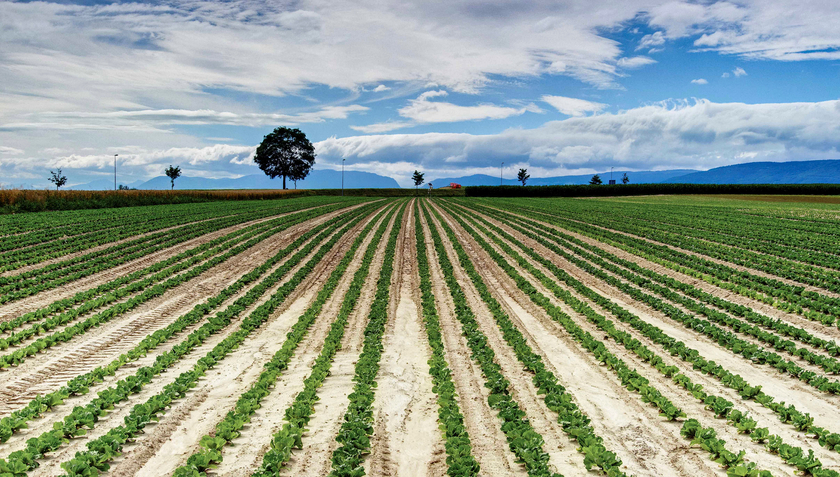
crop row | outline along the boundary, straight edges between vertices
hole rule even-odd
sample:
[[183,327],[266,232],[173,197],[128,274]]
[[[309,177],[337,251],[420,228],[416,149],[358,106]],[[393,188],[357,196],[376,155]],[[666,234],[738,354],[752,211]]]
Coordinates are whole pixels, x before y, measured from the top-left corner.
[[319,242],[332,234],[332,238],[318,248],[317,252],[265,302],[252,311],[240,324],[239,329],[229,334],[206,355],[198,360],[191,370],[183,373],[144,403],[135,405],[124,419],[125,424],[111,429],[104,435],[87,443],[87,451],[77,453],[73,459],[61,465],[69,475],[91,475],[108,469],[110,460],[118,455],[124,444],[135,437],[152,420],[157,420],[175,400],[184,397],[189,390],[197,384],[198,379],[236,348],[253,332],[260,327],[313,270],[344,234],[363,218],[359,216],[334,234],[330,229],[325,230],[259,284],[223,311],[218,313],[181,343],[157,358],[154,365],[141,368],[134,375],[119,381],[115,386],[99,392],[97,397],[88,406],[75,408],[63,421],[55,424],[55,429],[27,442],[26,450],[11,453],[8,460],[9,464],[25,463],[30,470],[38,466],[37,459],[61,446],[63,441],[94,426],[99,416],[105,413],[117,403],[140,391],[153,377],[172,365],[212,335],[221,331],[240,313],[254,303],[275,283],[302,261]]
[[[231,249],[241,252],[246,249],[236,246],[243,243],[253,245],[295,225],[317,217],[317,211],[310,211],[281,217],[283,218],[260,224],[232,233],[234,238],[223,242],[208,250],[202,245],[177,256],[188,259],[174,264],[146,278],[110,292],[95,299],[88,299],[79,307],[37,323],[26,329],[12,334],[5,338],[0,338],[0,351],[16,345],[33,336],[39,335],[71,322],[88,312],[140,292],[148,291],[159,283],[195,265],[211,259]],[[132,301],[124,302],[102,312],[115,316],[126,312],[145,301],[141,296]],[[4,323],[8,329],[20,325],[37,317],[38,313],[29,313]],[[193,251],[203,250],[203,253],[194,256]],[[145,299],[160,295],[148,293]],[[173,287],[179,283],[173,282]],[[216,260],[215,264],[222,263]]]
[[[642,375],[608,350],[604,344],[574,322],[570,316],[554,305],[523,276],[459,217],[454,218],[509,276],[532,301],[543,308],[551,318],[561,324],[580,345],[613,372],[628,391],[637,393],[642,401],[653,405],[659,409],[659,413],[671,420],[685,417],[685,413],[674,405]],[[749,472],[758,477],[770,476],[769,472],[757,470],[755,463],[745,463],[743,450],[736,453],[726,449],[725,441],[714,438],[700,446],[709,453],[710,458],[733,472]],[[510,248],[504,250],[556,296],[562,299],[591,320],[604,319],[581,302],[575,302],[573,297],[524,260]],[[677,371],[666,365],[661,358],[651,353],[645,356],[645,361],[664,374],[671,375]]]
[[370,206],[349,214],[340,220],[315,227],[257,267],[226,288],[216,296],[198,305],[166,327],[147,336],[134,347],[106,366],[97,368],[88,373],[75,377],[58,390],[33,400],[25,407],[0,420],[0,442],[5,442],[12,434],[25,427],[27,421],[40,417],[43,413],[60,404],[69,397],[87,394],[90,386],[102,381],[108,376],[113,376],[122,367],[141,358],[185,329],[193,325],[259,278],[295,250],[307,243],[303,248],[251,290],[214,317],[180,343],[174,346],[172,352],[183,356],[215,333],[220,331],[273,284],[287,273],[322,241],[350,219],[370,211]]
[[840,299],[809,291],[800,286],[788,285],[777,280],[742,271],[696,256],[680,252],[666,246],[616,233],[581,223],[561,219],[556,216],[539,211],[535,214],[526,206],[516,202],[515,206],[520,214],[539,219],[588,236],[674,270],[753,299],[761,301],[784,311],[796,313],[828,326],[835,325],[840,326]]
[[[232,248],[223,254],[214,256],[201,264],[169,278],[162,282],[143,288],[142,292],[128,299],[52,334],[37,339],[26,346],[0,357],[0,368],[18,365],[28,357],[34,355],[60,343],[69,341],[73,338],[86,332],[90,329],[108,322],[117,317],[156,297],[161,296],[165,292],[182,284],[254,246],[263,240],[274,235],[278,230],[270,229],[257,236]],[[52,328],[48,327],[46,322],[30,329],[29,333],[18,333],[14,339],[10,337],[3,340],[12,344],[20,341],[43,330],[49,330],[69,322],[73,317],[68,314],[54,318],[49,324]],[[303,221],[312,218],[318,211],[303,212],[299,219]],[[224,247],[220,245],[219,250],[212,250],[205,253],[209,256],[222,251]]]
[[544,401],[547,407],[558,414],[558,421],[567,435],[579,444],[578,450],[585,455],[584,463],[587,469],[597,466],[611,476],[625,475],[620,469],[622,462],[617,456],[603,445],[603,438],[596,434],[590,424],[590,419],[577,406],[572,395],[560,384],[558,379],[544,364],[541,357],[532,351],[525,338],[490,291],[450,227],[446,226],[440,215],[435,211],[435,215],[442,224],[462,268],[483,300],[490,310],[506,342],[513,350],[523,367],[533,375],[532,380],[540,394],[544,394]]
[[[574,309],[584,315],[617,342],[622,344],[691,394],[719,417],[726,418],[739,432],[748,433],[755,442],[769,441],[766,447],[772,452],[778,453],[789,463],[813,475],[830,476],[840,475],[834,471],[823,469],[811,450],[807,454],[800,448],[786,444],[777,436],[770,436],[766,428],[756,428],[756,423],[743,412],[734,408],[732,403],[720,397],[711,395],[702,390],[702,386],[693,384],[687,376],[678,373],[675,367],[660,366],[662,360],[628,333],[617,330],[613,324],[566,291],[560,288],[494,235],[494,241],[523,267]],[[696,351],[669,337],[657,328],[644,322],[630,313],[594,292],[548,260],[500,229],[482,220],[501,237],[519,248],[547,268],[559,279],[612,313],[622,321],[627,322],[674,355],[693,363],[694,368],[715,376],[725,385],[737,390],[743,399],[753,399],[776,412],[782,422],[790,422],[797,430],[817,436],[821,445],[840,451],[835,443],[840,441],[840,436],[822,428],[813,425],[815,419],[796,410],[793,405],[775,404],[773,398],[761,392],[761,386],[751,386],[740,376],[732,374],[720,366],[706,360]],[[513,227],[518,231],[537,241],[538,236],[521,227]],[[560,251],[543,240],[538,240],[555,252]],[[586,267],[587,272],[592,273],[591,267]]]
[[[11,277],[0,277],[0,282],[7,283],[0,287],[0,304],[15,300],[71,282],[108,269],[214,231],[254,219],[249,219],[238,216],[224,219],[206,221],[181,227],[165,232],[158,233],[147,237],[54,264]],[[340,208],[341,204],[319,209],[326,211]],[[304,208],[296,205],[287,209],[292,212]],[[266,214],[275,215],[281,211]]]
[[[204,471],[220,463],[223,458],[223,448],[239,435],[242,424],[250,422],[251,417],[261,406],[261,401],[270,394],[280,376],[287,368],[297,348],[331,296],[364,240],[385,212],[371,220],[358,236],[317,294],[316,298],[289,331],[281,347],[265,365],[263,371],[252,386],[240,396],[234,407],[216,427],[212,433],[202,437],[199,443],[199,449],[188,458],[185,464],[177,469],[173,475],[177,477],[204,475]],[[280,466],[279,456],[291,454],[291,446],[282,450],[277,445],[283,442],[293,444],[301,442],[305,422],[292,422],[291,426],[277,432],[283,437],[272,439],[274,453],[269,451],[264,460]],[[320,355],[302,394],[312,395],[312,400],[303,402],[298,406],[311,414],[314,403],[314,393],[319,385],[310,384],[314,376],[323,378],[327,375],[330,359],[324,363]],[[364,272],[361,277],[363,281],[377,245],[388,224],[386,217],[373,237],[365,254]],[[346,319],[355,304],[354,298],[344,317],[340,314],[331,330],[339,329],[343,332]],[[336,349],[340,341],[331,341],[328,336],[324,349]],[[351,284],[351,293],[356,290]],[[358,298],[359,292],[354,296]]]
[[440,323],[432,287],[426,243],[420,216],[419,202],[415,203],[414,220],[417,262],[418,268],[422,316],[432,354],[428,362],[433,381],[433,391],[437,395],[439,428],[443,431],[447,456],[446,461],[448,468],[447,474],[451,477],[467,477],[479,475],[480,466],[472,454],[472,446],[458,402],[455,385],[452,379],[452,372],[446,360]]
[[363,456],[371,451],[369,437],[373,432],[374,415],[373,410],[374,395],[380,359],[383,349],[382,339],[388,317],[388,308],[397,239],[402,226],[405,207],[401,207],[395,219],[383,255],[383,262],[377,282],[375,295],[368,314],[368,322],[364,331],[364,341],[362,351],[356,363],[353,380],[355,384],[352,392],[349,396],[349,404],[336,440],[341,445],[334,450],[331,458],[332,466],[330,477],[346,477],[357,476],[365,471],[361,468]]

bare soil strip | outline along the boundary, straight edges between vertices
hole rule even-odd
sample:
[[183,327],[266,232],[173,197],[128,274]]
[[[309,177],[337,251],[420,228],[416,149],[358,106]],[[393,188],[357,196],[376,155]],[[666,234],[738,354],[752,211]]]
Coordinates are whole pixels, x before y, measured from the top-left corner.
[[[334,439],[342,425],[343,412],[347,409],[348,397],[353,390],[353,378],[355,374],[355,364],[362,350],[366,323],[376,291],[376,284],[384,259],[384,252],[391,229],[400,225],[395,223],[395,215],[390,221],[381,241],[377,246],[377,252],[370,268],[355,309],[350,315],[340,349],[335,355],[329,374],[318,393],[319,400],[315,405],[315,411],[307,427],[308,432],[304,433],[302,450],[294,453],[283,471],[282,475],[326,475],[330,472],[331,462],[329,457],[338,444]],[[320,352],[323,339],[330,330],[326,328],[319,342],[309,342],[305,349],[306,354],[310,354],[313,363]],[[289,402],[296,397],[296,393],[290,397]]]
[[[238,323],[254,309],[263,303],[298,270],[304,265],[305,259],[287,273],[285,277],[267,291],[260,299],[245,310],[222,332],[209,337],[207,341],[187,355],[160,378],[154,380],[144,388],[142,392],[132,397],[130,401],[122,403],[114,412],[108,414],[108,418],[120,409],[126,414],[138,399],[142,401],[153,395],[157,394],[170,381],[166,376],[173,377],[192,368],[197,360],[211,350],[231,332],[235,330]],[[69,411],[73,406],[86,404],[96,397],[95,390],[111,386],[119,379],[128,374],[132,374],[139,363],[135,362],[128,365],[125,372],[109,378],[95,387],[91,387],[91,392],[83,396],[73,397],[67,400],[64,405],[55,408],[55,412],[49,413],[40,419],[30,422],[29,429],[25,429],[8,441],[9,451],[13,451],[23,447],[28,438],[52,428],[52,423],[63,419],[63,413]],[[315,281],[314,275],[310,275],[294,292],[287,303],[291,303],[302,295],[304,291]],[[243,290],[235,296],[226,301],[219,309],[225,307],[247,292]],[[179,337],[173,337],[166,348],[170,348],[180,341]],[[108,429],[98,428],[94,432],[104,434]],[[317,252],[313,251],[307,255],[307,259]],[[147,356],[145,360],[154,361],[153,357]],[[91,434],[86,437],[75,439],[85,441]],[[116,421],[110,421],[117,424],[121,423],[121,418]],[[327,265],[328,256],[321,264]],[[179,335],[186,336],[187,329]],[[273,270],[282,265],[278,264]],[[156,355],[164,352],[160,351]]]
[[[686,275],[650,261],[621,249],[589,237],[552,224],[536,220],[544,225],[560,231],[596,247],[600,248],[621,258],[658,273],[691,285],[707,293],[713,294],[728,301],[748,307],[759,313],[773,318],[782,320],[790,324],[801,327],[810,333],[822,339],[840,341],[840,329],[823,325],[796,314],[784,312],[764,303],[718,287],[696,278]],[[535,220],[530,218],[525,218],[529,220]]]
[[[627,474],[648,475],[685,475],[689,473],[705,476],[719,475],[715,472],[716,465],[704,459],[679,436],[679,427],[665,422],[654,408],[645,405],[633,394],[626,390],[609,370],[603,367],[542,310],[534,305],[486,253],[451,219],[449,222],[491,290],[529,341],[529,345],[539,354],[573,396],[580,407],[591,419],[596,432],[604,438],[605,445],[622,459]],[[558,438],[570,448],[563,455],[567,468],[558,470],[565,475],[573,475],[581,469],[583,457],[575,452],[574,442],[562,435]],[[551,425],[556,428],[555,433],[563,433],[554,413],[545,408],[543,412],[551,416]],[[535,425],[531,409],[525,409]],[[511,373],[506,370],[505,376],[512,380]],[[546,446],[547,453],[552,451]]]
[[[271,358],[272,351],[288,330],[294,320],[314,297],[320,285],[325,279],[363,226],[358,225],[341,239],[316,267],[308,278],[298,286],[285,302],[254,336],[249,337],[241,346],[218,365],[216,369],[200,380],[199,386],[189,392],[184,400],[177,401],[171,412],[166,413],[156,425],[150,425],[135,443],[125,447],[123,456],[115,460],[115,466],[142,467],[129,462],[134,459],[148,460],[154,456],[143,452],[158,447],[161,455],[170,457],[163,460],[168,471],[157,467],[154,475],[163,475],[174,470],[178,463],[172,456],[179,455],[179,451],[170,451],[171,445],[185,453],[184,459],[191,453],[187,447],[197,443],[198,438],[205,434],[199,426],[215,426],[214,412],[220,420],[242,392],[249,387],[261,371],[262,365]],[[89,441],[107,433],[110,428],[121,424],[123,417],[129,413],[134,403],[141,402],[161,391],[169,380],[161,379],[152,382],[130,400],[101,419],[96,428],[85,436],[76,439],[46,460],[39,469],[45,475],[61,475],[60,463],[68,460]],[[172,378],[191,368],[199,358],[213,348],[207,341],[165,374]],[[235,326],[229,326],[226,331],[213,336],[217,344],[226,335],[235,330]],[[252,304],[251,311],[272,296],[268,291],[258,303]],[[158,427],[173,432],[164,436],[157,432]],[[180,433],[190,437],[178,437]],[[161,465],[150,462],[153,467]]]
[[[699,419],[704,425],[715,428],[719,436],[726,439],[732,449],[744,449],[747,460],[759,463],[762,469],[770,470],[775,475],[793,475],[794,468],[784,463],[778,456],[767,453],[762,445],[753,443],[748,436],[739,433],[724,420],[714,418],[712,413],[706,410],[703,403],[696,400],[687,392],[619,344],[605,338],[604,343],[611,353],[621,358],[649,380],[653,386],[691,417]],[[659,351],[666,364],[676,366],[696,383],[702,383],[707,392],[723,397],[735,403],[738,409],[751,411],[759,427],[769,427],[771,434],[781,435],[786,443],[806,448],[812,448],[823,463],[829,465],[840,460],[837,454],[814,445],[814,440],[794,430],[791,426],[781,424],[773,412],[752,401],[745,401],[733,390],[725,387],[718,381],[692,369],[691,365],[662,352],[656,345],[632,328],[622,323],[594,303],[587,302],[595,311],[613,320],[617,328],[629,333],[651,349]],[[553,304],[563,307],[568,314],[576,319],[578,325],[595,336],[604,334],[599,329],[555,299],[550,291],[544,288],[539,281],[524,271],[519,271],[542,293],[549,297]],[[559,266],[563,260],[534,242],[528,243],[510,230],[506,230],[528,246],[537,245],[534,249]],[[662,426],[671,426],[676,435],[674,439],[679,440],[680,423],[668,423],[658,416],[654,407],[646,406],[651,412],[653,421],[660,421]],[[550,272],[530,259],[531,264],[550,276]],[[493,247],[501,254],[507,255],[497,247]],[[708,463],[713,469],[715,463]]]
[[471,358],[471,354],[458,322],[455,316],[454,303],[448,291],[444,277],[440,267],[425,217],[421,217],[427,249],[432,285],[438,311],[446,359],[452,371],[452,377],[458,396],[458,401],[472,445],[472,452],[481,469],[481,475],[489,476],[504,475],[528,475],[523,466],[517,463],[514,455],[510,451],[505,437],[501,430],[499,420],[487,402],[488,390],[483,386],[484,379],[480,369]]
[[[835,298],[840,298],[840,293],[836,293],[822,288],[810,285],[759,270],[739,265],[723,260],[715,258],[670,244],[653,240],[646,237],[633,234],[593,224],[586,224],[612,233],[646,241],[655,245],[665,246],[673,250],[689,255],[697,257],[719,264],[726,266],[739,271],[744,271],[760,277],[771,278],[785,284],[803,288],[808,291],[812,291],[818,293]],[[582,224],[583,222],[573,220]]]
[[330,218],[318,218],[282,232],[264,240],[250,249],[207,271],[194,279],[172,289],[129,312],[100,327],[92,329],[69,342],[59,344],[40,354],[31,357],[19,366],[3,371],[4,379],[0,389],[0,412],[8,411],[26,403],[39,393],[57,389],[72,377],[108,363],[132,347],[146,335],[169,324],[173,320],[190,310],[197,301],[202,301],[213,296],[261,263],[276,250],[289,244],[312,227]]
[[[0,320],[6,321],[29,312],[42,308],[55,301],[71,297],[77,293],[90,289],[151,265],[208,242],[232,232],[237,231],[249,226],[297,213],[302,211],[294,211],[251,221],[218,230],[189,240],[163,250],[152,253],[115,267],[49,290],[9,303],[0,306]],[[338,216],[345,212],[364,205],[359,204],[320,216],[289,229],[286,232],[303,227],[309,227]]]
[[[797,431],[790,426],[781,424],[775,414],[754,401],[745,401],[733,390],[726,387],[715,379],[693,369],[691,365],[675,358],[671,358],[657,345],[628,325],[623,324],[596,304],[588,302],[594,310],[613,320],[617,328],[629,333],[651,349],[658,351],[667,364],[676,366],[696,383],[701,383],[708,392],[721,396],[736,404],[737,409],[749,410],[758,423],[758,427],[769,427],[771,434],[779,434],[787,443],[807,449],[812,449],[827,469],[840,465],[840,456],[817,445],[813,439]],[[794,469],[741,435],[737,435],[731,426],[719,420],[711,419],[700,404],[669,379],[665,379],[648,365],[619,345],[608,340],[604,340],[605,345],[615,354],[631,364],[677,405],[694,417],[700,418],[704,424],[717,428],[719,436],[727,436],[727,441],[736,443],[747,452],[748,459],[760,463],[761,467],[773,471],[773,475],[790,475]],[[719,356],[709,356],[708,351],[713,348],[716,353],[728,353],[711,341],[704,346],[691,343],[682,336],[674,336],[668,322],[661,322],[652,317],[656,312],[610,288],[614,295],[605,294],[597,288],[608,286],[589,276],[542,246],[505,226],[501,225],[510,234],[585,283],[590,287],[642,318],[655,324],[676,338],[697,349],[705,356],[723,364]],[[794,388],[802,392],[812,393],[813,389],[804,387],[798,380],[772,372],[771,376],[782,381],[778,387],[783,389]],[[776,387],[767,386],[764,391],[785,401],[805,405],[801,397],[776,396]],[[578,319],[578,324],[594,335],[602,333],[582,317],[571,312],[570,315]],[[523,276],[529,276],[531,282],[547,296],[552,295],[538,282],[522,270]],[[733,370],[753,382],[756,376],[753,371]],[[829,412],[835,399],[828,397],[826,405],[821,407],[823,412]],[[550,276],[549,272],[529,259],[534,266]],[[829,414],[822,414],[823,422],[832,422]],[[496,225],[500,225],[498,221],[488,219]],[[674,328],[673,333],[681,331]]]
[[[219,468],[214,471],[215,475],[232,476],[246,476],[258,469],[272,437],[284,421],[283,410],[287,408],[295,397],[303,388],[303,381],[307,377],[329,331],[329,327],[340,308],[354,275],[361,265],[362,258],[374,235],[372,231],[362,242],[353,259],[338,284],[335,291],[322,310],[307,336],[299,346],[298,351],[289,363],[288,367],[279,378],[273,392],[264,398],[260,409],[252,416],[250,424],[241,431],[242,435],[233,441],[231,446],[224,449],[224,458]],[[283,342],[282,338],[268,344],[276,349]],[[184,456],[180,456],[180,463],[192,453],[196,449],[192,449]],[[374,230],[384,220],[383,216],[374,225]],[[306,353],[300,351],[307,348],[313,351]],[[294,322],[301,313],[297,313],[294,317]],[[220,415],[218,421],[224,416]],[[197,443],[197,438],[192,440]]]
[[419,275],[417,270],[414,222],[414,206],[413,201],[408,207],[397,243],[395,273],[392,278],[389,308],[389,319],[383,339],[384,349],[374,404],[376,428],[372,440],[372,454],[365,462],[366,475],[413,475],[446,476],[445,451],[437,421],[437,404],[427,362],[431,357],[431,350],[426,338],[420,311]]

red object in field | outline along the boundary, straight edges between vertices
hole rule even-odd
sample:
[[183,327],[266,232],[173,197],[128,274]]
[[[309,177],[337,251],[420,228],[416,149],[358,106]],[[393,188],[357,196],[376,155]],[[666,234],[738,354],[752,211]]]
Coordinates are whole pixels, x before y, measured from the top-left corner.
[[457,189],[461,188],[461,185],[457,183],[450,183],[450,188]]

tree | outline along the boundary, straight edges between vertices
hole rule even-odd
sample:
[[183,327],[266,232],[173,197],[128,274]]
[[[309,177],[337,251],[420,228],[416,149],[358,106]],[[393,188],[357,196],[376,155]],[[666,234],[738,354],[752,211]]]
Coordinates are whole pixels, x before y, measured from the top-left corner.
[[316,155],[313,146],[302,131],[296,128],[279,127],[265,137],[257,149],[254,160],[262,171],[271,178],[283,176],[283,189],[286,189],[286,177],[301,180],[307,176],[315,162]]
[[67,177],[62,175],[62,170],[59,168],[57,172],[50,170],[51,176],[48,180],[56,185],[56,190],[63,186],[67,183]]
[[627,174],[628,173],[624,173],[621,180],[622,182],[622,184],[627,184],[630,182],[628,177]]
[[601,185],[602,183],[602,181],[599,175],[598,174],[594,174],[589,183],[591,185]]
[[412,177],[413,180],[415,185],[415,195],[417,194],[417,190],[418,186],[422,184],[424,181],[424,173],[415,170]]
[[181,171],[179,165],[173,168],[170,164],[169,167],[164,171],[166,176],[170,178],[171,182],[171,187],[174,191],[174,180],[181,176]]
[[522,187],[526,185],[526,181],[531,177],[528,173],[527,175],[527,169],[523,168],[520,168],[517,178],[522,183]]

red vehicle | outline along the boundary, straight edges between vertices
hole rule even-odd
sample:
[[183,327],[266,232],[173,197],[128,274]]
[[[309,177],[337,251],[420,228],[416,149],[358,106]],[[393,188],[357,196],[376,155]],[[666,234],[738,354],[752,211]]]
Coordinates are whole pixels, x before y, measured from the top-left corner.
[[460,189],[461,187],[461,185],[453,182],[454,183],[450,183],[449,187],[453,189]]

